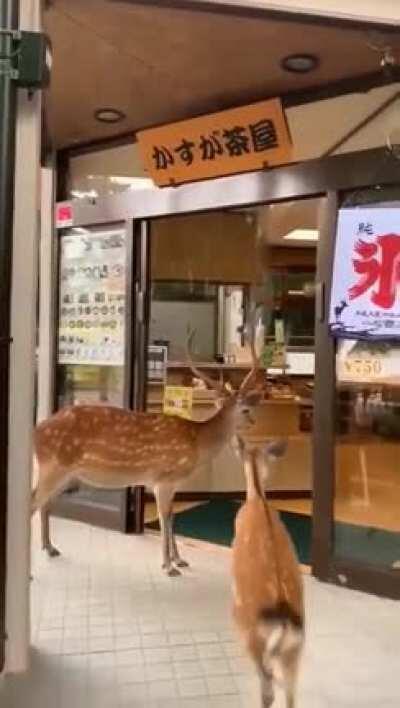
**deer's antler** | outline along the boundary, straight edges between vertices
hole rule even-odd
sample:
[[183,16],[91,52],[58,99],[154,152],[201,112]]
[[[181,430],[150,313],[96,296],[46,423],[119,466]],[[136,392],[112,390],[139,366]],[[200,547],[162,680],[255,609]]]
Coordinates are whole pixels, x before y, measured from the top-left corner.
[[261,356],[258,358],[255,346],[255,328],[256,310],[252,316],[248,325],[245,329],[245,337],[249,344],[252,362],[252,367],[249,373],[245,377],[240,386],[239,393],[242,395],[250,389],[259,367]]
[[199,370],[195,365],[192,358],[191,351],[191,347],[195,334],[195,330],[188,328],[188,334],[186,346],[186,356],[191,370],[196,377],[200,379],[210,388],[221,394],[224,390],[224,385],[222,372],[220,369],[220,380],[216,381]]

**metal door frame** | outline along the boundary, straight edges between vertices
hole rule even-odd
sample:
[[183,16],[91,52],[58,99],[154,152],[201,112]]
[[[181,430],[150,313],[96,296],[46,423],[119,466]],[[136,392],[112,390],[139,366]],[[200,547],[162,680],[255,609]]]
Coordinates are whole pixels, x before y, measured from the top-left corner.
[[[333,558],[334,521],[333,514],[335,473],[334,460],[335,431],[334,426],[335,382],[334,340],[329,336],[326,313],[329,297],[339,195],[341,191],[363,188],[379,183],[383,185],[400,184],[400,162],[383,147],[319,159],[259,172],[162,189],[151,189],[104,198],[96,204],[80,204],[75,208],[74,225],[97,224],[124,219],[135,220],[135,233],[146,234],[147,254],[143,261],[148,280],[150,237],[150,220],[156,218],[201,213],[241,206],[263,205],[315,197],[327,197],[324,223],[318,251],[317,268],[315,390],[313,444],[314,495],[312,562],[313,574],[321,580],[342,584],[345,577],[347,586],[392,597],[400,597],[399,573],[395,571],[377,568]],[[142,382],[140,400],[136,402],[143,406],[143,386],[146,380],[147,366],[143,344],[148,338],[148,320],[142,320],[141,348],[135,369],[135,379]],[[143,494],[136,505],[143,520]],[[141,293],[139,306],[148,310]]]
[[[103,223],[96,223],[95,227],[121,227],[126,233],[126,299],[125,324],[123,405],[128,408],[133,407],[133,393],[135,376],[133,370],[135,338],[136,269],[136,258],[137,236],[133,231],[132,221],[128,219],[112,219]],[[129,512],[130,506],[130,495],[129,490],[121,490],[121,502],[119,508],[115,510],[77,500],[73,502],[60,496],[52,505],[52,511],[55,515],[125,532],[129,530],[132,525]],[[63,237],[61,229],[54,244],[55,256],[53,260],[55,272],[53,279],[56,288],[52,330],[53,352],[52,370],[48,374],[52,380],[49,388],[53,391],[52,412],[56,411],[58,407],[58,396],[60,384],[57,376],[58,360],[58,342],[57,338],[59,314],[59,288],[60,254],[59,239]]]

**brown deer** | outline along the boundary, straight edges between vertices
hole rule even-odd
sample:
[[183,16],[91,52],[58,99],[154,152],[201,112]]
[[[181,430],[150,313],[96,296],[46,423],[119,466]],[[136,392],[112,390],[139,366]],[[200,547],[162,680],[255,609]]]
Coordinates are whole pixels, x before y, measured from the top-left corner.
[[277,441],[261,448],[249,448],[239,439],[238,448],[243,461],[247,487],[246,500],[237,515],[235,523],[235,537],[233,543],[233,583],[234,617],[243,636],[247,650],[254,662],[260,676],[262,703],[263,708],[272,707],[276,685],[281,685],[285,691],[287,708],[295,708],[295,689],[299,662],[304,639],[304,620],[303,587],[299,566],[291,540],[277,512],[269,506],[264,493],[262,483],[262,470],[267,471],[268,459],[281,456],[285,448],[285,443]]
[[48,503],[74,480],[100,488],[121,488],[139,485],[152,486],[156,499],[162,537],[163,567],[169,576],[180,575],[179,569],[188,565],[179,555],[173,531],[173,500],[176,489],[194,472],[196,466],[212,459],[234,434],[240,409],[249,401],[254,405],[254,394],[250,390],[257,374],[258,362],[253,342],[251,346],[252,366],[237,392],[205,375],[196,368],[190,356],[190,342],[194,333],[188,339],[188,360],[193,373],[215,390],[219,400],[219,406],[215,414],[205,421],[199,422],[161,414],[141,413],[108,406],[80,405],[64,408],[37,426],[34,435],[34,448],[38,479],[32,502],[32,513],[41,508],[42,526],[42,546],[51,557],[60,554],[50,541]]

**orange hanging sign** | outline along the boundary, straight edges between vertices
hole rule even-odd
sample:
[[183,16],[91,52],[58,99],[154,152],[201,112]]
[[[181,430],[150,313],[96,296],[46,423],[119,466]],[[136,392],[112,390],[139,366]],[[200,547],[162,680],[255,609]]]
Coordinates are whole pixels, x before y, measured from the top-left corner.
[[290,162],[292,158],[292,145],[286,120],[280,99],[276,98],[250,105],[142,131],[137,134],[139,151],[144,168],[158,186],[174,185],[186,182],[263,169]]

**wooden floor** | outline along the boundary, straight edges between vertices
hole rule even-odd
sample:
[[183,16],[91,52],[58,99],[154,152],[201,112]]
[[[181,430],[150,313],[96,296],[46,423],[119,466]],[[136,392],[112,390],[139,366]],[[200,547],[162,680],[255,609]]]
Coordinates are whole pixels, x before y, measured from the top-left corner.
[[[368,526],[394,532],[400,532],[400,470],[387,469],[378,474],[375,466],[374,465],[363,480],[357,472],[348,482],[346,488],[341,485],[340,492],[335,501],[335,519],[341,522],[363,526]],[[281,499],[275,499],[270,501],[275,508],[286,511],[308,515],[312,515],[312,500],[308,499],[287,500]],[[145,522],[149,523],[157,518],[156,507],[154,503],[147,503],[145,513]],[[202,502],[176,502],[174,506],[176,513],[191,508]]]
[[[400,533],[400,500],[398,494],[391,498],[389,494],[386,501],[379,504],[368,504],[359,499],[337,500],[335,504],[335,520],[340,522],[363,526],[367,526]],[[299,500],[273,500],[272,503],[275,507],[281,510],[308,515],[312,515],[312,501],[307,499]]]

